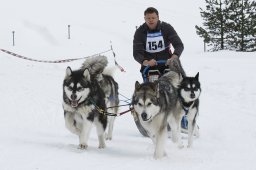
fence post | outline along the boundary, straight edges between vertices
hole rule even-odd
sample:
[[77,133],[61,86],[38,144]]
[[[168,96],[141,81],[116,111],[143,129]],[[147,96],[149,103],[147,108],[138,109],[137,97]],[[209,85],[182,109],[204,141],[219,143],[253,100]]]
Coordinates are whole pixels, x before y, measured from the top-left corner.
[[15,45],[15,31],[12,31],[12,43],[14,47]]
[[68,25],[68,39],[72,38],[70,36],[70,25]]

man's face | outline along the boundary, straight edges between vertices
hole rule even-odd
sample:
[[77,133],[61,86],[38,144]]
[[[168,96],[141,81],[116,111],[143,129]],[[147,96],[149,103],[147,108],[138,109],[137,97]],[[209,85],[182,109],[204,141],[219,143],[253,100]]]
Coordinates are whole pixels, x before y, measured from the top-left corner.
[[159,18],[159,16],[155,13],[147,13],[144,17],[146,23],[150,30],[151,29],[152,30],[156,28]]

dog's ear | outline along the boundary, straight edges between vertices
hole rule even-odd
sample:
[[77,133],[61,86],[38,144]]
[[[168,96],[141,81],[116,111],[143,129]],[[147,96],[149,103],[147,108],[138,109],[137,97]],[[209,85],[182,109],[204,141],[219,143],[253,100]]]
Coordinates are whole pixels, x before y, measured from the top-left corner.
[[66,69],[66,77],[68,77],[72,75],[72,71],[70,67],[68,66]]
[[135,83],[135,90],[138,90],[140,88],[140,84],[137,80]]
[[[179,77],[178,81],[179,79],[178,83],[180,86],[180,84],[186,77],[184,74],[180,73],[179,72],[179,76],[178,79]],[[176,87],[176,86],[175,85],[175,87]]]
[[89,82],[90,80],[90,74],[88,69],[85,69],[83,73],[84,78],[88,80]]
[[199,72],[198,72],[195,77],[197,81],[198,79],[199,81]]
[[182,75],[182,81],[186,76],[185,75],[180,73],[181,77]]

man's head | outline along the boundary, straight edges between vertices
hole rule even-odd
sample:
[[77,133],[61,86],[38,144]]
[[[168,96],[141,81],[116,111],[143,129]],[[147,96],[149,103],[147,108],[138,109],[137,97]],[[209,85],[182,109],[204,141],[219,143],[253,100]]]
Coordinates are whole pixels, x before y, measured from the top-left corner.
[[146,23],[149,28],[149,29],[154,30],[156,27],[159,20],[159,15],[158,10],[153,7],[151,7],[147,8],[144,12],[144,18]]

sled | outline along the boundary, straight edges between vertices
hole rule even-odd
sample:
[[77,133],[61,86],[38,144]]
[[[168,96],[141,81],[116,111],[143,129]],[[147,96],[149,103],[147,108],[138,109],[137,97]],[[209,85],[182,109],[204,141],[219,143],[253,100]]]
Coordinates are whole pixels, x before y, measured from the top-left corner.
[[[157,80],[158,80],[158,78],[162,76],[159,71],[160,70],[149,70],[150,68],[150,66],[146,66],[142,73],[144,83],[145,82],[153,82]],[[146,137],[150,137],[149,136],[147,132],[142,126],[138,117],[138,115],[133,109],[132,113],[135,123],[137,127],[137,128],[142,135]],[[186,116],[187,115],[183,116],[181,123],[181,132],[184,133],[188,133],[187,128],[188,122]],[[157,64],[165,64],[166,62],[166,60],[161,60],[157,61]],[[171,70],[169,69],[165,69],[164,72],[165,73],[169,72]],[[168,128],[168,131],[172,129]]]

